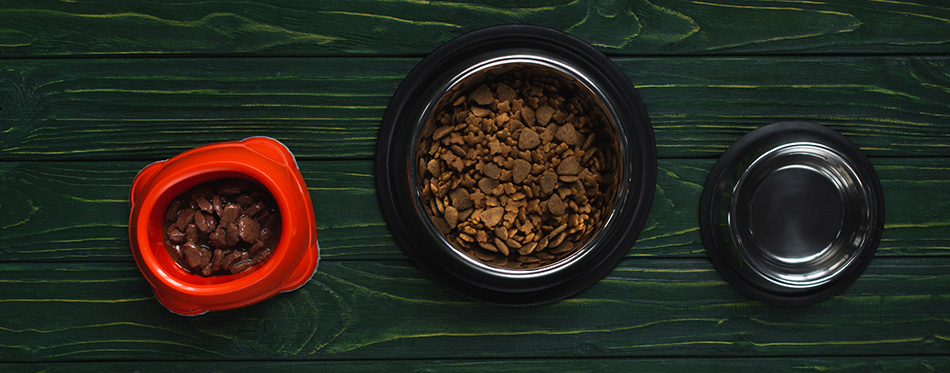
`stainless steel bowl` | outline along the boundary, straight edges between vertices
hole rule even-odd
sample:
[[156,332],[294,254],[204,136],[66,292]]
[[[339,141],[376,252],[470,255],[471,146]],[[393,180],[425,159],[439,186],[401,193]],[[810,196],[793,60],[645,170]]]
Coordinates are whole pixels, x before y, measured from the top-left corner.
[[[584,72],[557,56],[541,52],[530,54],[512,54],[507,51],[499,51],[498,56],[486,55],[484,59],[466,69],[448,81],[444,87],[430,99],[420,118],[425,120],[412,137],[417,140],[411,151],[419,160],[438,124],[433,114],[482,84],[496,81],[506,74],[517,73],[522,76],[531,76],[532,80],[547,82],[559,89],[559,95],[576,99],[589,109],[592,116],[596,116],[600,125],[595,136],[599,139],[598,147],[610,165],[603,167],[609,171],[604,178],[605,193],[609,202],[606,211],[596,223],[595,229],[579,241],[580,245],[573,250],[543,261],[533,268],[511,268],[492,261],[480,259],[460,248],[460,242],[450,242],[432,221],[435,211],[431,211],[417,187],[414,191],[414,201],[418,209],[426,210],[428,219],[423,220],[430,232],[437,235],[442,244],[441,248],[475,270],[494,276],[510,278],[548,276],[569,267],[589,254],[605,237],[603,227],[611,225],[621,196],[617,191],[626,189],[628,177],[633,171],[629,163],[621,161],[632,157],[623,128],[616,125],[618,118],[616,108]],[[418,178],[426,170],[418,162],[410,162],[410,183],[419,186]]]
[[[633,245],[645,221],[652,200],[656,176],[656,152],[651,125],[641,101],[626,76],[603,55],[584,42],[561,32],[536,26],[511,25],[487,28],[464,35],[440,47],[419,63],[401,84],[388,107],[381,126],[377,150],[376,175],[381,208],[395,240],[417,266],[433,278],[464,295],[483,302],[505,305],[530,305],[551,302],[580,292],[593,284],[613,269]],[[586,243],[569,255],[535,268],[512,269],[478,260],[458,250],[435,226],[423,202],[418,188],[417,149],[421,137],[434,130],[430,117],[435,110],[458,94],[500,73],[513,70],[529,71],[560,82],[562,89],[582,98],[605,118],[602,132],[614,157],[616,166],[615,181],[609,191],[611,205],[599,229],[592,232]]]
[[710,175],[702,198],[701,223],[706,249],[721,274],[741,291],[753,297],[778,304],[797,305],[818,302],[841,292],[855,280],[868,264],[876,249],[883,226],[883,196],[877,176],[866,156],[849,140],[830,129],[816,124],[797,122],[783,122],[761,128],[741,138],[719,160]]

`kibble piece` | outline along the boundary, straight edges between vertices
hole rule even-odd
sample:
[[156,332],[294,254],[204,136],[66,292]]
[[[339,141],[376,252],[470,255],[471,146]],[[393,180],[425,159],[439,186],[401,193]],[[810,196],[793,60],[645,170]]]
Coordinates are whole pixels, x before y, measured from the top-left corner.
[[540,107],[535,111],[536,118],[538,125],[545,126],[549,123],[552,117],[555,112],[555,109],[549,106],[545,105]]
[[497,189],[500,184],[498,180],[490,178],[483,178],[478,181],[478,186],[483,194],[490,195],[499,194],[495,191],[501,192]]
[[473,206],[472,200],[470,198],[469,193],[467,190],[460,188],[454,190],[450,193],[450,197],[452,201],[452,205],[459,210],[464,210],[469,208]]
[[582,168],[576,156],[570,156],[562,160],[558,165],[557,170],[557,174],[562,175],[576,175],[581,172]]
[[471,97],[474,101],[480,105],[487,105],[493,102],[494,98],[490,88],[484,84],[480,86],[472,93]]
[[485,225],[492,228],[496,226],[501,220],[504,214],[504,207],[494,207],[486,210],[481,215],[481,219]]
[[536,131],[530,128],[526,128],[521,131],[518,142],[518,148],[522,150],[528,150],[533,149],[541,143],[541,139]]
[[458,224],[458,210],[454,207],[450,205],[445,207],[444,216],[446,222],[450,228],[455,228]]
[[545,195],[549,194],[556,188],[557,184],[557,174],[549,170],[543,173],[540,177],[540,182],[541,190]]
[[563,215],[565,211],[566,205],[563,201],[558,194],[553,194],[551,198],[547,202],[547,207],[550,213],[555,216],[559,216]]
[[499,83],[496,88],[497,95],[499,101],[504,101],[513,100],[517,98],[517,92],[509,86],[503,83]]
[[512,167],[512,180],[516,183],[521,184],[525,179],[530,172],[531,171],[531,167],[530,163],[523,159],[518,159],[514,160]]
[[497,179],[500,178],[502,169],[496,164],[493,162],[488,162],[484,167],[482,171],[483,174],[493,179]]
[[[474,258],[494,266],[519,269],[531,268],[549,264],[577,250],[600,223],[609,197],[604,191],[611,187],[616,175],[605,173],[615,160],[612,148],[602,148],[605,137],[594,136],[603,130],[603,116],[580,95],[561,96],[562,85],[547,75],[521,72],[506,72],[468,91],[458,92],[451,97],[451,106],[437,107],[432,115],[437,127],[432,135],[421,138],[418,148],[419,185],[425,208],[434,224],[455,247]],[[259,250],[261,245],[255,244],[253,251]]]
[[432,136],[434,140],[438,140],[442,138],[452,132],[453,128],[454,127],[450,126],[446,125],[447,126],[442,126],[438,128],[434,131],[433,136]]
[[526,106],[521,108],[520,112],[521,116],[524,121],[524,123],[530,126],[534,126],[536,122],[536,114],[534,110]]
[[581,140],[581,135],[576,130],[572,124],[568,123],[558,129],[556,133],[556,138],[561,141],[568,145],[572,146],[578,144]]
[[485,117],[487,116],[492,112],[488,109],[476,106],[471,107],[471,112],[477,117]]

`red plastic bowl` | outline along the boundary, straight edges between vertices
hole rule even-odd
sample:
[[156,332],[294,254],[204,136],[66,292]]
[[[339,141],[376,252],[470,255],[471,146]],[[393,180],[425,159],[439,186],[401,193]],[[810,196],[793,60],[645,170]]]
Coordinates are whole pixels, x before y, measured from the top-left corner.
[[[184,315],[198,315],[210,311],[238,308],[260,302],[281,292],[292,291],[306,284],[314,275],[319,258],[315,218],[309,193],[293,156],[283,144],[271,138],[254,137],[237,142],[223,142],[195,148],[168,160],[154,163],[141,170],[134,180],[130,191],[131,211],[129,225],[129,237],[133,255],[139,268],[152,287],[158,300],[173,313]],[[199,184],[216,179],[235,177],[255,181],[263,186],[272,194],[278,205],[282,221],[281,236],[269,259],[244,272],[234,275],[203,277],[189,272],[176,263],[164,247],[163,231],[164,215],[171,201],[181,193]]]

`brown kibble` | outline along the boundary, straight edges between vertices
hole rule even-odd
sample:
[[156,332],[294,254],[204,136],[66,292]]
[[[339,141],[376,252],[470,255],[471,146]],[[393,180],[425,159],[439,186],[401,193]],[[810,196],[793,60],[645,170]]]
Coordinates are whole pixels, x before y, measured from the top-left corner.
[[536,131],[530,128],[526,128],[521,131],[518,142],[518,148],[522,150],[528,150],[533,149],[541,143],[541,139]]
[[576,175],[581,172],[582,168],[576,156],[569,156],[563,160],[558,164],[557,171],[558,175]]
[[563,201],[558,194],[553,194],[551,198],[547,202],[547,207],[550,213],[555,216],[559,216],[563,215],[565,211],[566,205]]
[[450,197],[452,201],[452,205],[458,210],[465,210],[473,206],[473,203],[467,190],[460,188],[458,188],[449,193]]
[[471,112],[477,117],[485,117],[487,116],[492,112],[488,109],[482,108],[477,106],[473,106],[472,108],[471,106]]
[[478,186],[482,193],[489,195],[494,195],[496,190],[500,184],[498,180],[490,178],[483,178],[478,181]]
[[550,249],[550,253],[555,254],[560,254],[568,252],[573,250],[574,246],[571,242],[567,241],[564,241],[556,247],[551,250]]
[[496,91],[498,96],[498,101],[504,101],[513,100],[517,98],[517,92],[509,86],[503,83],[499,83],[496,87]]
[[[432,114],[437,124],[431,139],[422,138],[418,147],[419,185],[424,207],[434,225],[460,250],[475,259],[496,267],[511,268],[532,268],[549,264],[575,251],[602,221],[612,184],[618,176],[612,171],[616,156],[612,149],[603,148],[602,134],[603,113],[590,111],[594,106],[582,95],[567,97],[561,95],[562,83],[542,74],[506,72],[466,91],[455,92],[451,98],[452,105],[435,108]],[[253,249],[260,249],[261,236]]]
[[452,132],[453,128],[454,127],[450,126],[446,125],[447,126],[443,126],[439,127],[434,131],[432,136],[433,140],[438,140],[442,138]]
[[458,224],[458,210],[454,207],[450,205],[445,207],[444,216],[446,222],[450,228],[455,228]]
[[442,172],[442,162],[438,159],[431,159],[427,164],[426,168],[428,172],[432,175],[436,177],[440,176]]
[[489,162],[483,167],[482,173],[490,178],[494,179],[498,179],[501,175],[501,169],[498,165],[493,162]]
[[496,237],[494,240],[494,243],[498,250],[502,255],[508,256],[510,252],[508,247],[503,241]]
[[537,123],[538,125],[545,126],[548,124],[555,112],[555,109],[549,106],[545,105],[539,107],[535,112]]
[[549,170],[543,173],[540,178],[541,190],[545,195],[550,194],[554,190],[557,185],[557,174]]
[[509,235],[509,233],[506,227],[502,226],[496,228],[494,232],[497,238],[498,237],[504,239],[508,239]]
[[525,179],[529,173],[531,169],[530,163],[524,160],[519,158],[519,159],[514,160],[512,167],[512,180],[516,183],[521,184]]
[[572,124],[568,123],[558,129],[556,133],[556,138],[561,141],[569,145],[573,146],[577,144],[581,141],[582,136],[577,132]]
[[490,88],[487,85],[483,84],[476,89],[471,95],[471,98],[480,105],[487,105],[493,102],[494,98]]
[[481,214],[481,218],[482,222],[484,222],[486,226],[491,227],[495,227],[501,220],[504,214],[504,209],[501,207],[494,207],[486,210]]

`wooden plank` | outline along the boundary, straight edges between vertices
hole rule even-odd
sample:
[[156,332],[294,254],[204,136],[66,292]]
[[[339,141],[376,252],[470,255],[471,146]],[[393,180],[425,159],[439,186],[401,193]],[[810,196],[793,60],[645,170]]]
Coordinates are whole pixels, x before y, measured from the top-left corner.
[[191,317],[175,316],[161,307],[135,266],[123,263],[0,263],[0,313],[13,316],[0,320],[0,359],[9,362],[128,360],[269,360],[497,358],[654,357],[733,357],[852,356],[903,355],[950,356],[950,293],[950,258],[876,258],[863,276],[842,295],[812,307],[782,308],[748,300],[724,283],[706,259],[626,259],[601,282],[574,298],[544,306],[525,308],[504,308],[473,303],[428,280],[406,261],[322,261],[314,279],[303,288],[246,308]]
[[[106,261],[131,262],[127,236],[128,189],[137,171],[148,163],[135,162],[0,162],[0,195],[4,196],[0,210],[0,261]],[[398,260],[405,258],[388,233],[377,203],[371,161],[301,161],[300,166],[313,199],[323,259]],[[939,196],[950,195],[950,171],[947,158],[875,158],[874,162],[883,182],[886,198],[886,226],[878,255],[945,255],[950,251],[950,225],[947,221],[950,201]],[[698,229],[698,206],[701,189],[713,161],[705,159],[664,159],[659,162],[657,189],[646,226],[628,257],[705,257]]]
[[[83,159],[152,160],[166,158],[203,143],[263,135],[283,140],[301,159],[330,158],[371,159],[374,155],[378,125],[396,87],[418,59],[362,58],[307,58],[249,59],[154,59],[28,60],[4,61],[0,77],[0,159]],[[807,120],[830,126],[847,135],[872,156],[950,156],[950,57],[918,58],[893,57],[851,58],[776,58],[619,58],[614,60],[637,87],[654,124],[659,157],[717,157],[740,136],[763,125],[784,120]]]
[[616,2],[553,0],[520,1],[515,5],[505,1],[487,0],[468,2],[374,1],[369,0],[297,2],[282,0],[259,2],[224,1],[164,4],[144,1],[117,1],[101,4],[74,2],[16,0],[5,2],[0,14],[4,24],[0,32],[0,55],[14,57],[139,54],[144,55],[182,54],[253,55],[422,54],[465,32],[497,24],[536,24],[566,31],[611,54],[654,54],[887,53],[948,53],[947,33],[950,10],[942,3],[930,1],[887,1],[870,4],[857,0],[826,2],[752,2],[743,0]]
[[[950,356],[870,356],[866,357],[809,357],[747,358],[623,358],[477,359],[423,360],[373,360],[287,361],[207,361],[189,362],[188,367],[197,371],[252,372],[303,372],[324,371],[399,372],[420,371],[482,372],[486,371],[531,372],[552,369],[563,372],[608,371],[707,371],[711,369],[736,369],[742,371],[797,372],[863,372],[870,371],[930,372],[950,369]],[[99,371],[140,371],[144,367],[156,371],[172,371],[181,369],[182,362],[152,361],[136,361],[132,362],[76,362],[0,363],[0,371],[58,372]]]

